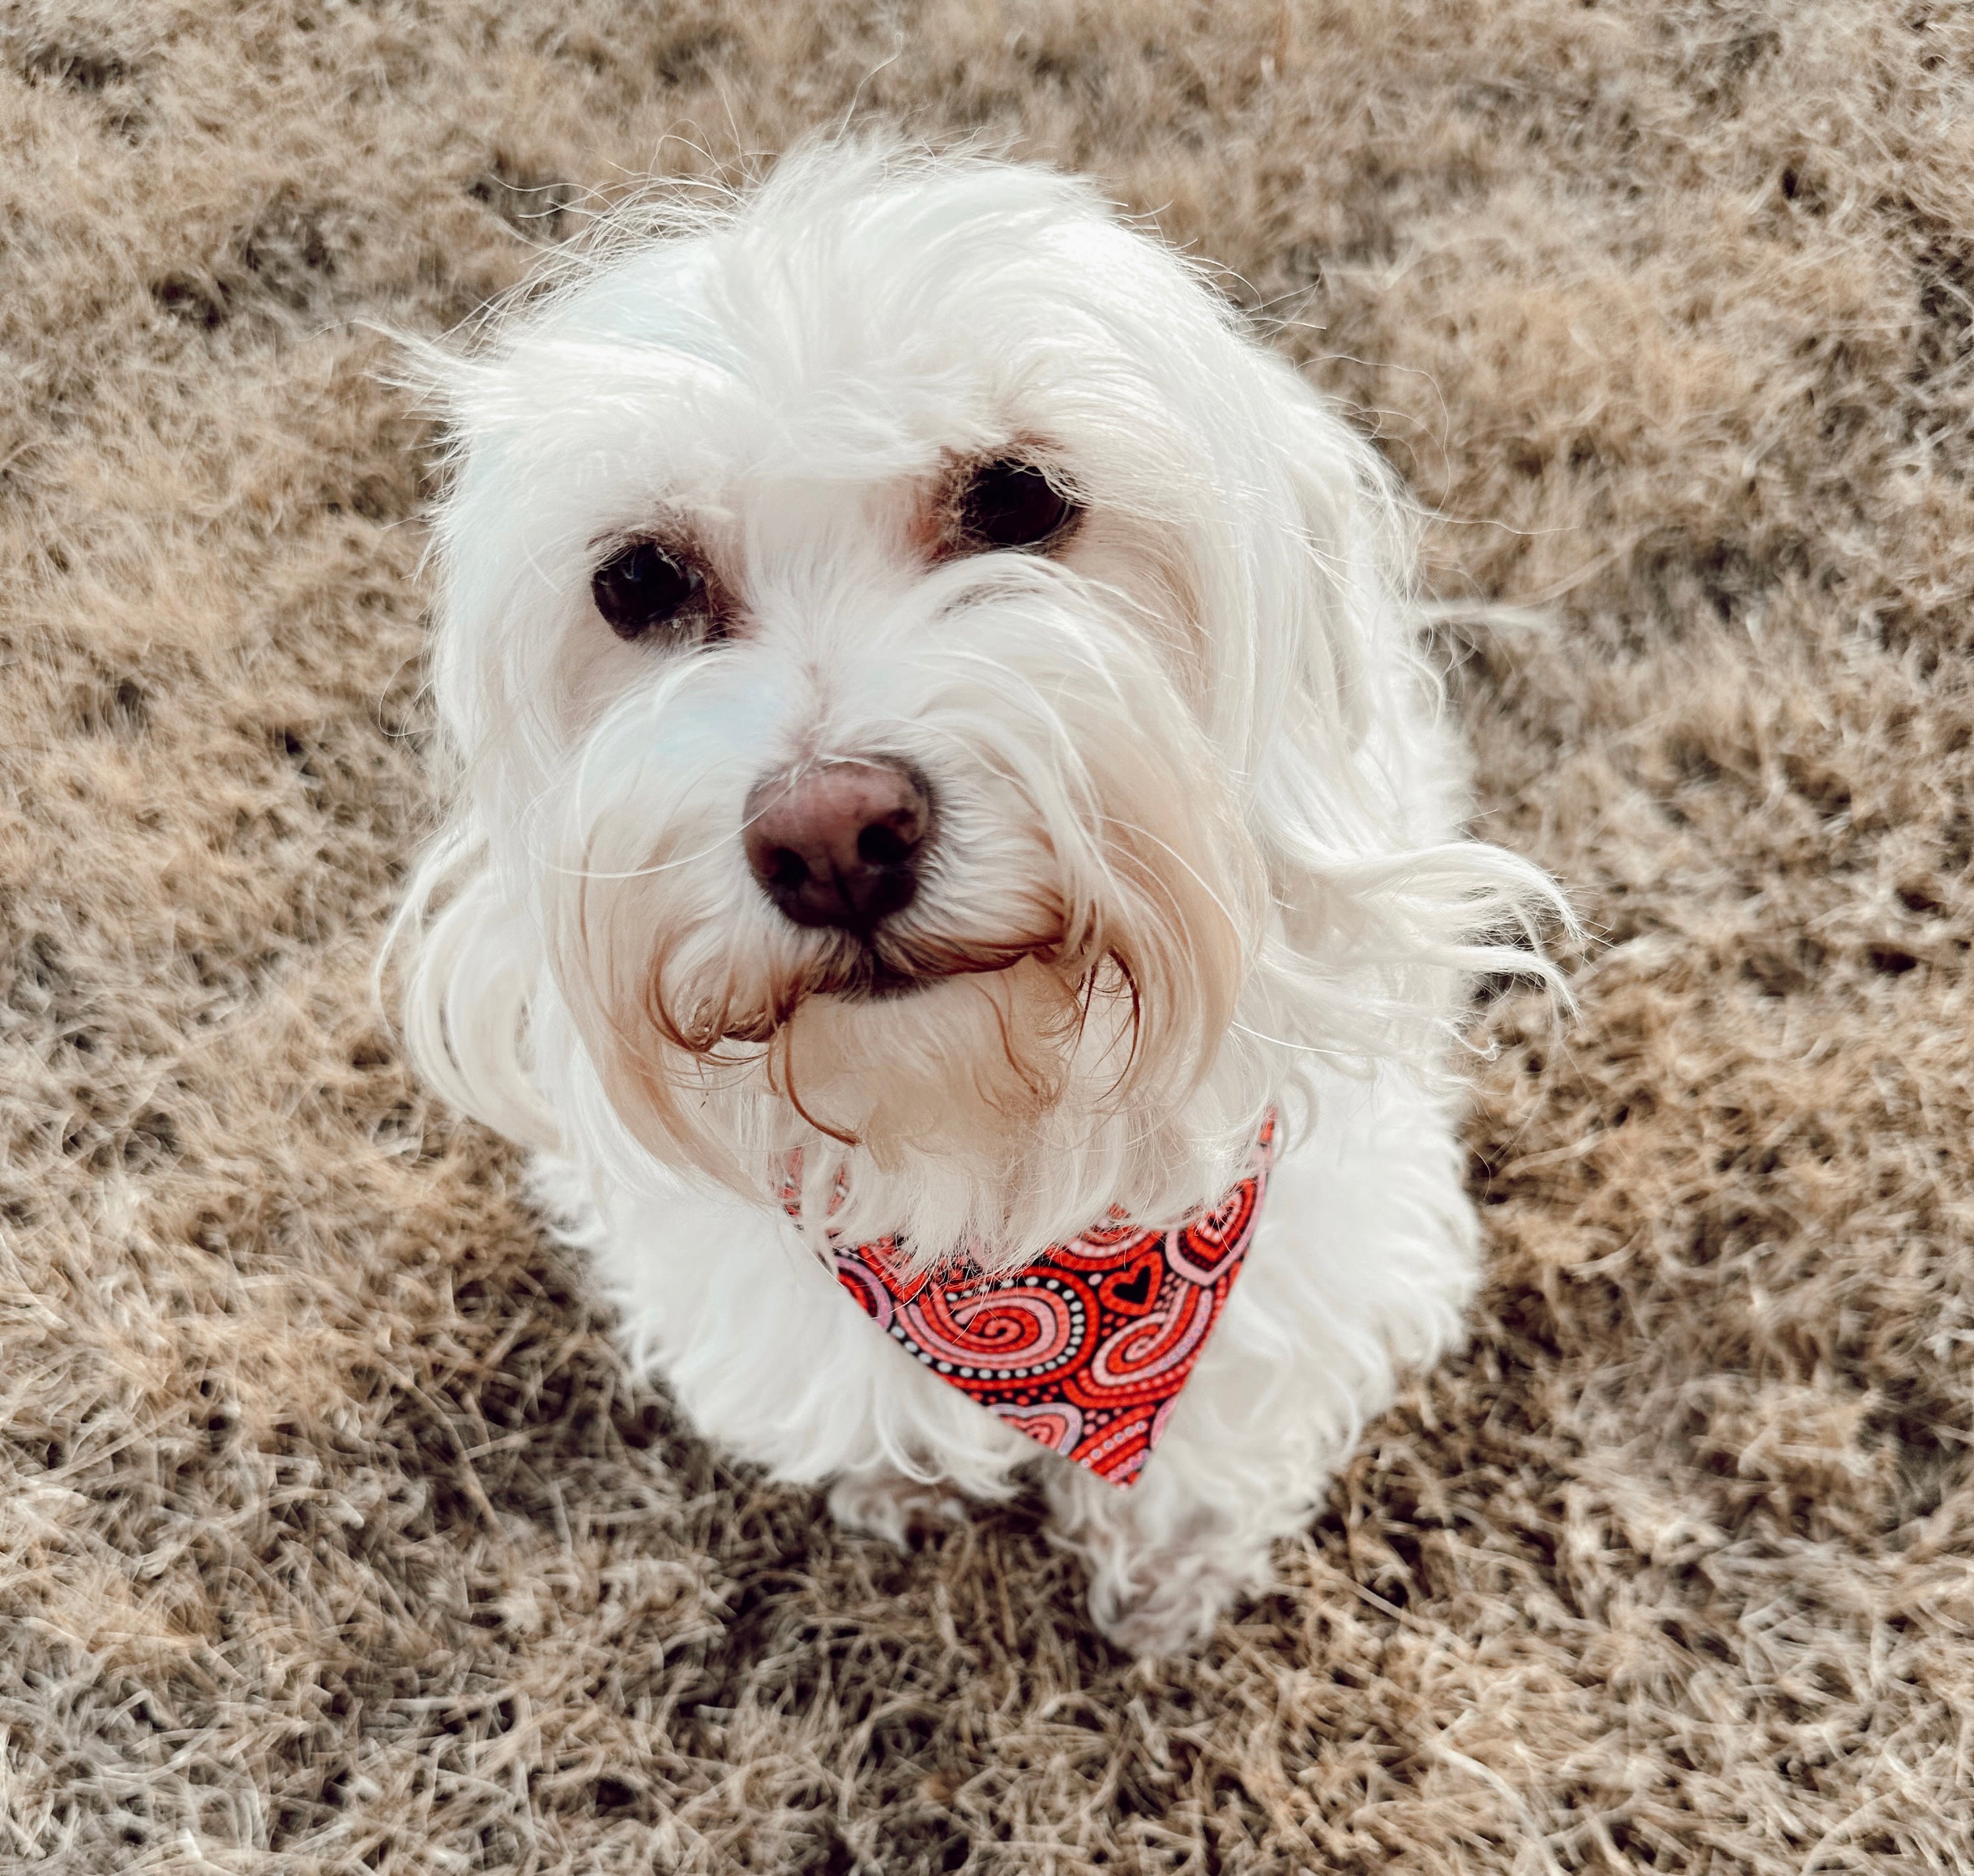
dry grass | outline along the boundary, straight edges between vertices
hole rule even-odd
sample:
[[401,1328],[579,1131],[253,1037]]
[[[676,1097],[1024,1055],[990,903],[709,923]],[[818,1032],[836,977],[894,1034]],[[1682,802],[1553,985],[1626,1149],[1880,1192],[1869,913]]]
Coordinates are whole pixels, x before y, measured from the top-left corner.
[[[0,1048],[6,1238],[0,1274],[0,1854],[51,1871],[1950,1871],[1974,1864],[1974,1480],[1970,1480],[1970,588],[1974,586],[1974,20],[1926,0],[1506,0],[1470,9],[1434,0],[905,0],[890,6],[619,0],[51,0],[0,6]],[[931,131],[975,127],[1098,173],[1284,319],[1280,342],[1364,415],[1428,504],[1441,592],[1552,607],[1552,635],[1472,634],[1459,667],[1493,831],[1562,873],[1607,940],[1582,972],[1582,1021],[1557,1048],[1521,999],[1492,1003],[1472,1138],[1492,1271],[1472,1350],[1377,1426],[1284,1580],[1192,1664],[1134,1669],[1094,1640],[1028,1509],[985,1517],[907,1559],[831,1530],[814,1497],[736,1477],[620,1369],[575,1269],[542,1242],[500,1145],[430,1107],[369,1008],[365,973],[425,809],[418,754],[420,431],[379,385],[373,317],[436,330],[466,316],[636,171],[728,169],[848,106]]]

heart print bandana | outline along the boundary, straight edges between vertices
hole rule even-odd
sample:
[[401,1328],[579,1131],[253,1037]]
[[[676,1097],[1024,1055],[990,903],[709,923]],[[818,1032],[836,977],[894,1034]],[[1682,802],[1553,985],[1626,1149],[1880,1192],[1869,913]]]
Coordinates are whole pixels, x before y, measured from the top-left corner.
[[[1012,1274],[989,1276],[963,1261],[928,1274],[908,1273],[894,1239],[849,1247],[829,1233],[827,1253],[841,1287],[907,1353],[981,1405],[1039,1443],[1121,1487],[1133,1484],[1165,1430],[1177,1401],[1222,1312],[1253,1240],[1272,1160],[1276,1117],[1265,1120],[1245,1172],[1214,1208],[1162,1231],[1133,1227],[1119,1213]],[[778,1195],[790,1217],[801,1222],[798,1154]]]

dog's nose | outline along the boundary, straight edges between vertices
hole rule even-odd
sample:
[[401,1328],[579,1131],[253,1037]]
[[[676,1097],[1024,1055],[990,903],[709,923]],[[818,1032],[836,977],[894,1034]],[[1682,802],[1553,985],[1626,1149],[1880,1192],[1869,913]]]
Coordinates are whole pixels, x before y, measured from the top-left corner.
[[754,789],[748,800],[746,854],[753,875],[784,915],[798,925],[865,931],[910,903],[918,885],[918,867],[930,828],[930,803],[923,783],[896,762],[876,758],[828,763],[768,779]]

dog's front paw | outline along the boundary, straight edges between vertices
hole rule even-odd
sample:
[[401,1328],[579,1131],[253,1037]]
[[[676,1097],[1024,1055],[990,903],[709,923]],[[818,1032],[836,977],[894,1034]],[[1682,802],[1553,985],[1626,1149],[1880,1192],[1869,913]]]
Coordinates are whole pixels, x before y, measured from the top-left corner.
[[1203,1504],[1166,1478],[1144,1481],[1128,1492],[1064,1468],[1048,1483],[1054,1518],[1048,1534],[1053,1542],[1081,1558],[1089,1573],[1088,1602],[1094,1624],[1113,1644],[1139,1657],[1169,1657],[1190,1652],[1207,1640],[1219,1617],[1241,1596],[1267,1581],[1272,1527],[1269,1521],[1242,1517],[1229,1507]]
[[1088,1598],[1092,1618],[1097,1628],[1116,1645],[1138,1657],[1162,1658],[1189,1654],[1207,1640],[1221,1615],[1252,1582],[1253,1569],[1235,1569],[1195,1550],[1135,1557],[1126,1571],[1099,1569],[1094,1573]]
[[827,1500],[832,1517],[844,1529],[885,1539],[901,1548],[907,1547],[911,1530],[933,1524],[960,1521],[966,1515],[965,1501],[949,1487],[885,1469],[847,1474],[831,1489]]

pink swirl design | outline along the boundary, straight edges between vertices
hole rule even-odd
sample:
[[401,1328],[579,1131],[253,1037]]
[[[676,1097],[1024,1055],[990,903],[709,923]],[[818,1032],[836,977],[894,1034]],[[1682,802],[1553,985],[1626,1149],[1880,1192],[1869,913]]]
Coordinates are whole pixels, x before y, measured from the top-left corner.
[[1162,1234],[1156,1231],[1133,1226],[1094,1229],[1052,1249],[1048,1253],[1048,1261],[1057,1267],[1081,1272],[1107,1272],[1130,1261],[1144,1247],[1156,1243]]
[[1171,1270],[1190,1282],[1205,1287],[1215,1284],[1230,1267],[1242,1259],[1249,1247],[1265,1186],[1265,1174],[1257,1172],[1237,1187],[1228,1203],[1191,1223],[1175,1228],[1166,1235],[1166,1258]]
[[890,1293],[873,1266],[851,1253],[838,1250],[834,1255],[837,1280],[879,1327],[889,1330],[895,1313]]
[[1051,1451],[1065,1455],[1071,1454],[1084,1436],[1084,1419],[1080,1410],[1069,1402],[1061,1402],[1027,1406],[998,1402],[990,1409],[997,1416]]
[[1187,1361],[1203,1340],[1216,1315],[1211,1293],[1192,1287],[1179,1290],[1168,1308],[1149,1320],[1130,1323],[1112,1334],[1094,1352],[1083,1377],[1091,1390],[1138,1390]]
[[1149,1452],[1152,1416],[1141,1414],[1117,1418],[1102,1424],[1069,1456],[1118,1484],[1130,1484],[1140,1469]]
[[1086,1336],[1093,1314],[1087,1300],[1075,1296],[1064,1284],[1029,1281],[953,1298],[936,1284],[900,1311],[903,1327],[921,1350],[933,1359],[993,1374],[1056,1366],[1074,1358]]

